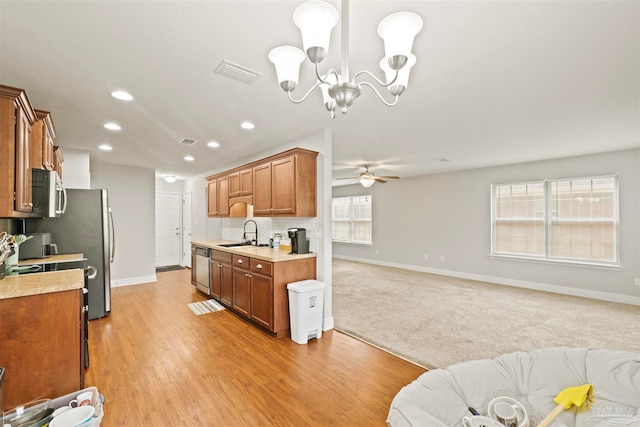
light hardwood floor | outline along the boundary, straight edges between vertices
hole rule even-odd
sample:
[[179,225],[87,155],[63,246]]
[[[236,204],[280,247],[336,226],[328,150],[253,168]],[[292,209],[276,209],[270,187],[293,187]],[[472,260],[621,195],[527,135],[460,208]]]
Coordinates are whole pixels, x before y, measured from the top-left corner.
[[399,389],[423,373],[425,369],[336,331],[325,331],[321,339],[311,339],[307,345],[298,345],[287,337],[276,339],[228,310],[197,316],[187,307],[188,303],[207,299],[190,284],[190,270],[159,273],[157,282],[112,289],[112,315],[90,322],[90,368],[86,371],[85,386],[95,385],[105,397],[105,415],[102,426],[383,426],[392,399]]

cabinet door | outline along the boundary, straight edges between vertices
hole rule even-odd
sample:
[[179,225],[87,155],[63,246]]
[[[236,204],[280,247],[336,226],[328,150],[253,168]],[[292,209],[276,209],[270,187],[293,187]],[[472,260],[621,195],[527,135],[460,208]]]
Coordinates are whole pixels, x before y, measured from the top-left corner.
[[249,273],[245,270],[233,268],[233,287],[232,308],[238,313],[246,317],[250,317],[250,295],[251,291],[250,286],[250,278]]
[[30,167],[36,169],[44,169],[45,160],[44,157],[44,149],[46,138],[47,129],[43,118],[39,118],[32,127],[30,153]]
[[270,277],[253,273],[255,274],[251,274],[251,308],[250,312],[252,320],[264,327],[272,331],[273,331],[273,279]]
[[239,196],[250,195],[253,193],[253,169],[247,169],[239,172]]
[[221,263],[221,286],[220,301],[227,305],[231,307],[233,299],[233,277],[232,266],[231,264]]
[[31,171],[29,162],[30,150],[31,125],[25,112],[18,106],[16,106],[16,155],[15,196],[15,210],[22,212],[32,212],[32,207]]
[[295,214],[296,200],[295,175],[295,156],[291,156],[286,158],[272,162],[272,212],[274,215],[281,214]]
[[254,215],[271,215],[272,183],[272,167],[270,162],[253,168],[253,193]]
[[207,204],[208,208],[207,210],[208,214],[208,217],[212,217],[217,216],[218,212],[217,205],[217,180],[213,179],[214,180],[208,181],[208,190],[207,192],[208,196],[208,200]]
[[48,170],[54,170],[53,153],[53,137],[45,126],[46,131],[44,136],[43,157],[43,167]]
[[235,172],[228,175],[229,195],[229,197],[235,197],[240,195],[240,174],[239,172]]
[[229,185],[228,176],[226,176],[217,179],[217,192],[218,190],[217,199],[218,206],[217,213],[218,216],[229,216]]
[[221,290],[221,270],[222,264],[216,260],[210,259],[210,295],[220,300]]

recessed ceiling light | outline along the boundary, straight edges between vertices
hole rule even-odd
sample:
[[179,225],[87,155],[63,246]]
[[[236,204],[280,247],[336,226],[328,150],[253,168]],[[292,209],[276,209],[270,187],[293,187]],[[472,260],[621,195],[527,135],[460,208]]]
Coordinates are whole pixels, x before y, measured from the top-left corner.
[[215,141],[211,141],[207,143],[207,146],[212,148],[216,148],[220,147],[220,144]]
[[110,145],[106,144],[103,144],[99,146],[99,149],[105,151],[111,151],[113,149]]
[[192,156],[188,155],[184,157],[184,160],[189,161],[193,161],[196,159]]
[[176,177],[172,175],[169,175],[164,177],[165,181],[169,183],[173,183],[176,182],[177,178]]
[[453,161],[453,159],[449,157],[443,157],[439,159],[437,159],[441,162],[449,162]]
[[121,126],[115,123],[111,122],[104,124],[104,127],[110,130],[117,131],[121,130]]
[[241,123],[241,126],[243,129],[250,130],[255,128],[255,125],[252,123],[248,121],[245,121]]
[[112,96],[120,100],[127,101],[129,101],[133,100],[133,96],[127,92],[122,90],[112,91],[111,94]]

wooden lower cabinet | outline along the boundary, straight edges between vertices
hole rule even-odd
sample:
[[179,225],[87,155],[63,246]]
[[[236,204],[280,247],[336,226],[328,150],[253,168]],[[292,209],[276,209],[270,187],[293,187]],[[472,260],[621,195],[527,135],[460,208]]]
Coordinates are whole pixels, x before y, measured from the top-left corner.
[[0,366],[5,367],[4,380],[4,410],[41,398],[56,398],[84,388],[84,353],[83,348],[84,318],[82,289],[71,290],[0,300]]
[[272,262],[233,254],[232,259],[232,297],[231,304],[221,298],[221,302],[226,305],[232,310],[278,337],[284,336],[289,333],[289,313],[287,284],[297,281],[316,278],[316,258],[307,258],[288,261]]
[[232,267],[231,263],[232,259],[231,254],[225,252],[212,249],[210,252],[210,295],[228,305],[232,305],[233,286]]

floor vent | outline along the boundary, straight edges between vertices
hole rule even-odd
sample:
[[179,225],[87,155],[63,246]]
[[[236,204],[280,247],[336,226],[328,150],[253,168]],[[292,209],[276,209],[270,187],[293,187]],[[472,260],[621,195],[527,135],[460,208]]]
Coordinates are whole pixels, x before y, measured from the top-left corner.
[[243,66],[239,65],[227,60],[223,60],[214,71],[216,73],[230,78],[236,80],[249,84],[253,84],[263,74]]
[[178,144],[191,146],[194,145],[197,141],[197,140],[185,138],[184,138],[178,142],[180,143]]

